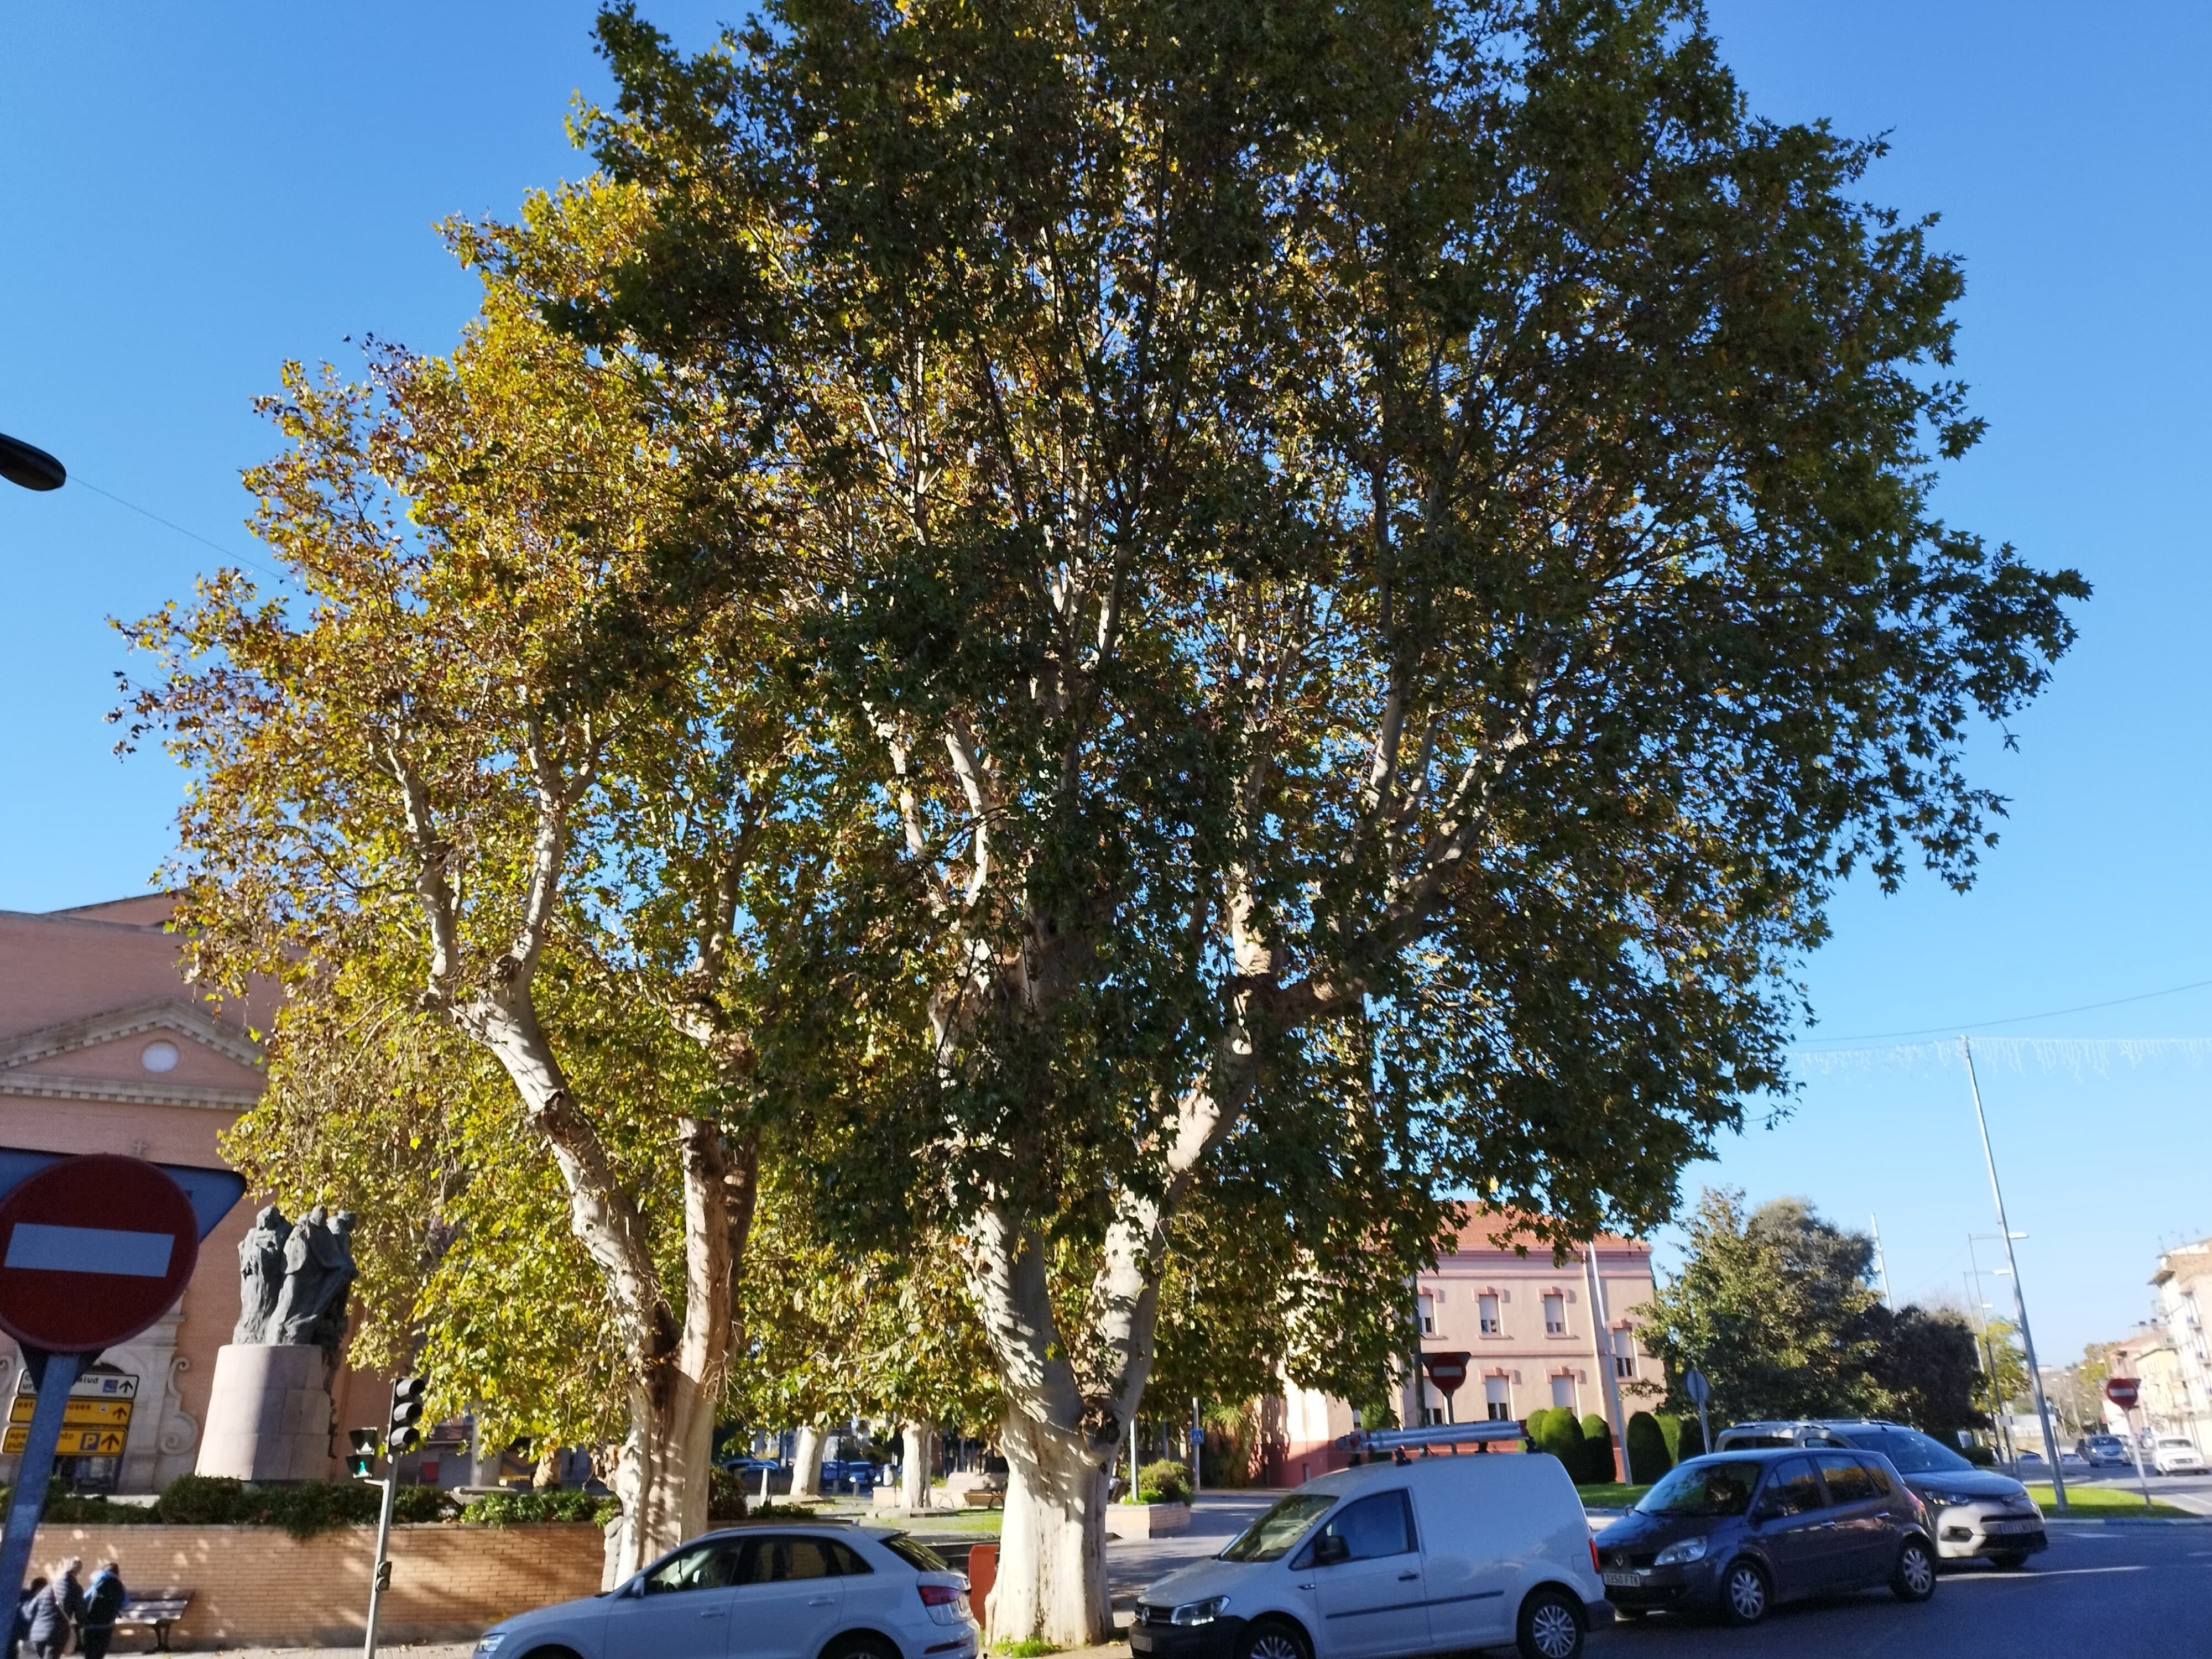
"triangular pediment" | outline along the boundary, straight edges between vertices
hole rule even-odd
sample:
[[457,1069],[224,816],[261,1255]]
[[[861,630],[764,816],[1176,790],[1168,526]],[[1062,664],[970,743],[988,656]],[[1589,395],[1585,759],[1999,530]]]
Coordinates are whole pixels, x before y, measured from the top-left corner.
[[0,1040],[0,1092],[70,1098],[96,1098],[242,1108],[257,1100],[262,1086],[259,1047],[245,1033],[183,999],[162,999],[78,1018]]

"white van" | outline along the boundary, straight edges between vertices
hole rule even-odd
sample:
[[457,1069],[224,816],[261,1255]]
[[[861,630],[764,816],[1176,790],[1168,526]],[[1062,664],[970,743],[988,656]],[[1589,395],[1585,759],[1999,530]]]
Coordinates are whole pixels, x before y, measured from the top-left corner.
[[1285,1497],[1218,1555],[1169,1574],[1142,1591],[1130,1638],[1134,1659],[1393,1659],[1516,1643],[1527,1659],[1576,1659],[1591,1618],[1611,1622],[1584,1511],[1564,1466],[1551,1455],[1463,1453],[1370,1463],[1321,1476]]

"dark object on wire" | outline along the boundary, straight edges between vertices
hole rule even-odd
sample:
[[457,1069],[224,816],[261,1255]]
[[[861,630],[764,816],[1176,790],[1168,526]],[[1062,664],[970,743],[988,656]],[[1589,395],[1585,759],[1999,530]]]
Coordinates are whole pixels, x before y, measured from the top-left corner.
[[0,476],[27,489],[44,491],[60,488],[67,478],[66,470],[58,459],[34,447],[0,433]]

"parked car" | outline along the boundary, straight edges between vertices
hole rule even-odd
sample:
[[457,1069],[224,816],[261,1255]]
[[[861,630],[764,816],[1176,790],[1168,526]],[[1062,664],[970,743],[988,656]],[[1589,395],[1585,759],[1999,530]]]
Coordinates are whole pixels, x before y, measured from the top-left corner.
[[2203,1474],[2207,1467],[2203,1455],[2192,1441],[2185,1437],[2162,1434],[2157,1437],[2153,1449],[2156,1472],[2164,1474]]
[[2077,1444],[2077,1450],[2089,1465],[2094,1467],[2130,1466],[2132,1461],[2127,1443],[2118,1436],[2107,1434],[2096,1434],[2085,1437]]
[[924,1545],[895,1528],[762,1522],[718,1531],[687,1543],[608,1593],[524,1613],[495,1625],[477,1644],[474,1659],[723,1659],[733,1649],[760,1659],[814,1659],[824,1654],[861,1659],[975,1659],[980,1632],[969,1610],[968,1580]]
[[1720,1452],[1685,1462],[1655,1484],[1629,1514],[1602,1529],[1594,1540],[1607,1594],[1620,1610],[1632,1618],[1659,1608],[1711,1613],[1735,1626],[1755,1624],[1779,1601],[1887,1585],[1901,1601],[1923,1602],[1935,1592],[1937,1555],[1926,1509],[1883,1455],[1856,1450],[1806,1450],[1793,1447]]
[[2015,1568],[2049,1545],[2043,1516],[2020,1480],[1996,1470],[1979,1468],[1937,1439],[1902,1425],[1882,1419],[1799,1419],[1739,1424],[1717,1435],[1716,1450],[1792,1445],[1868,1450],[1885,1456],[1928,1508],[1940,1559],[1983,1559],[2000,1566]]
[[1565,1468],[1553,1457],[1506,1455],[1425,1457],[1401,1463],[1375,1462],[1319,1476],[1277,1502],[1217,1555],[1170,1573],[1141,1590],[1130,1635],[1133,1659],[1386,1659],[1515,1644],[1525,1659],[1577,1659],[1591,1618],[1611,1620],[1583,1507]]

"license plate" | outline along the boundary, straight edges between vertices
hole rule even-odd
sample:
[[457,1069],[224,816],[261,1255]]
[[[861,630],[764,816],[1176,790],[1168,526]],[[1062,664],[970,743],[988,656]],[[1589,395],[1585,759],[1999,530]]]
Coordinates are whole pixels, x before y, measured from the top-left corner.
[[2031,1520],[1991,1520],[1985,1524],[1985,1532],[1990,1534],[2009,1534],[2033,1532],[2039,1529],[2038,1523]]
[[1142,1653],[1150,1652],[1154,1645],[1150,1633],[1140,1626],[1133,1626],[1128,1638],[1133,1652]]
[[1634,1588],[1641,1586],[1644,1581],[1644,1574],[1640,1571],[1608,1571],[1602,1574],[1603,1582],[1607,1586]]

